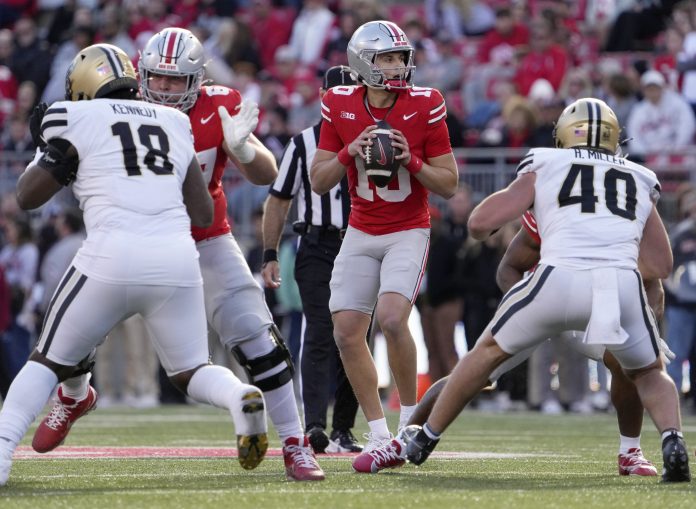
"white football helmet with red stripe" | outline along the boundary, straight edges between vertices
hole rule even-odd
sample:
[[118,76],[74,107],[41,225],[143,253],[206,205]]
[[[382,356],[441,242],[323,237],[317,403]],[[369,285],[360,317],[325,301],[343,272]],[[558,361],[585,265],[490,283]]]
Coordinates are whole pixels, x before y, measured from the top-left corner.
[[[185,111],[191,108],[195,102],[203,80],[205,58],[203,46],[197,38],[188,30],[180,28],[167,28],[152,36],[147,43],[141,53],[138,65],[141,94],[145,100],[173,107]],[[161,75],[180,76],[187,76],[187,89],[182,93],[173,93],[155,92],[149,88],[149,79],[152,73]]]
[[[412,87],[415,69],[413,62],[413,48],[404,32],[393,22],[381,20],[368,22],[360,26],[354,33],[349,42],[347,49],[349,67],[361,82],[370,87],[390,90],[395,89],[407,89]],[[405,53],[405,67],[399,79],[388,79],[382,70],[374,63],[377,54],[401,51]]]

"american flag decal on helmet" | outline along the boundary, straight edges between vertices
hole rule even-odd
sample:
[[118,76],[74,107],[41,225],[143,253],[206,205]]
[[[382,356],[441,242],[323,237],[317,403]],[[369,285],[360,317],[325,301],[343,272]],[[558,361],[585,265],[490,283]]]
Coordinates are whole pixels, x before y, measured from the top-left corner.
[[100,45],[99,48],[105,55],[107,59],[108,64],[102,64],[98,70],[99,73],[103,75],[109,72],[108,68],[110,67],[112,74],[113,72],[114,77],[119,78],[125,76],[125,71],[123,65],[116,52],[112,48],[107,45]]
[[176,64],[178,59],[181,55],[183,49],[182,38],[182,33],[178,31],[169,30],[165,37],[161,48],[160,49],[160,62],[164,64]]

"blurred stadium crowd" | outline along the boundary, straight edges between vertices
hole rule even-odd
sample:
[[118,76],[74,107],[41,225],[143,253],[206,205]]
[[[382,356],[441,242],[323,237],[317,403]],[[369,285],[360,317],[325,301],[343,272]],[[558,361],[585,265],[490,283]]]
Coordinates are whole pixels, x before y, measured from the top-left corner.
[[[449,134],[467,186],[450,203],[434,206],[433,259],[441,256],[443,288],[438,289],[434,273],[420,303],[427,336],[428,320],[438,320],[432,308],[456,300],[469,337],[476,338],[476,326],[498,302],[493,273],[510,235],[500,235],[492,243],[474,244],[466,240],[465,221],[473,203],[486,191],[465,177],[469,165],[489,163],[490,153],[466,152],[473,148],[512,148],[523,154],[526,147],[551,146],[553,123],[566,104],[588,95],[604,99],[618,116],[625,140],[624,151],[656,170],[671,169],[660,176],[674,205],[666,220],[674,225],[696,213],[696,193],[689,182],[696,153],[693,149],[696,105],[696,1],[692,0],[511,0],[426,0],[422,1],[328,0],[4,0],[0,5],[0,193],[0,219],[3,225],[0,262],[7,285],[0,289],[0,327],[4,348],[13,348],[17,336],[32,338],[54,277],[51,262],[61,265],[61,247],[80,241],[80,221],[72,208],[69,193],[30,221],[19,214],[12,196],[15,181],[34,151],[27,121],[36,103],[63,99],[66,68],[78,50],[98,41],[121,46],[137,64],[138,52],[153,33],[170,26],[188,27],[203,42],[209,59],[206,70],[208,80],[238,89],[244,97],[258,103],[262,111],[257,135],[279,159],[289,138],[320,119],[319,80],[327,67],[346,63],[346,45],[356,27],[369,20],[388,19],[400,24],[415,47],[416,85],[439,88],[447,100]],[[232,219],[248,228],[240,242],[247,247],[253,271],[260,267],[259,209],[268,189],[245,183],[235,171],[229,171],[226,183]],[[684,252],[684,267],[694,264],[693,294],[668,286],[668,306],[680,306],[696,316],[696,250]],[[581,375],[568,374],[568,380],[581,380],[561,402],[568,409],[587,410],[587,361],[577,359]],[[530,399],[533,405],[554,412],[545,378]],[[527,401],[526,392],[517,378],[508,383],[508,395]],[[546,352],[535,370],[549,377],[554,354]],[[0,388],[6,387],[6,377],[16,366],[0,369]],[[437,370],[452,368],[444,360]],[[153,388],[143,395],[151,399]]]

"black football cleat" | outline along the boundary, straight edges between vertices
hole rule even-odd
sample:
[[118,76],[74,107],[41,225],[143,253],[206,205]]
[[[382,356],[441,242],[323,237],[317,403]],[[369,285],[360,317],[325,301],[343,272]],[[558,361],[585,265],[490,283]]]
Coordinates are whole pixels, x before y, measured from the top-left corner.
[[663,461],[663,465],[662,482],[691,482],[691,476],[688,461],[688,452],[684,440],[674,431],[662,441]]
[[329,437],[326,433],[323,427],[319,426],[311,426],[307,431],[307,435],[310,444],[315,454],[322,454],[326,452],[327,447],[330,443]]
[[359,453],[363,451],[363,446],[360,445],[350,430],[333,430],[330,436],[330,442],[325,452],[338,453]]
[[[425,462],[437,445],[440,439],[432,439],[426,435],[422,428],[408,440],[406,448],[406,457],[408,461],[416,465],[420,465]],[[413,426],[409,426],[411,429]]]

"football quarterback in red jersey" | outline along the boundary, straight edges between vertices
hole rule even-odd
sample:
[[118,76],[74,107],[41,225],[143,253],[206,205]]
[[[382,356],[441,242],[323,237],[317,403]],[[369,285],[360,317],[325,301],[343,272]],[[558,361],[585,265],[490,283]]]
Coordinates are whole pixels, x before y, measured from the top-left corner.
[[[401,397],[400,427],[406,423],[416,404],[416,348],[406,323],[421,281],[427,257],[430,231],[428,192],[432,191],[446,198],[454,195],[458,184],[458,171],[449,140],[444,99],[438,90],[414,86],[413,48],[402,30],[390,21],[372,21],[360,26],[352,36],[347,49],[349,66],[360,85],[332,88],[322,99],[322,125],[319,145],[310,173],[313,190],[320,194],[327,192],[347,173],[351,203],[349,226],[332,274],[330,306],[334,324],[334,334],[348,376],[370,427],[367,447],[352,463],[357,472],[373,472],[401,465],[399,446],[388,430],[377,389],[377,372],[365,339],[373,309],[387,340],[390,366]],[[388,186],[378,187],[366,176],[364,150],[376,136],[373,132],[381,119],[391,127],[392,146],[402,152],[397,157],[402,164]]]
[[[249,181],[255,184],[269,184],[277,177],[277,167],[272,153],[252,134],[258,123],[258,107],[254,102],[243,101],[239,92],[224,86],[202,86],[206,57],[200,41],[187,29],[168,28],[154,35],[143,48],[139,62],[140,91],[146,101],[171,106],[187,113],[191,122],[196,153],[214,203],[215,214],[212,225],[207,228],[193,228],[204,285],[206,313],[209,325],[215,330],[226,349],[233,353],[247,372],[250,382],[264,392],[268,413],[282,441],[287,478],[293,480],[324,480],[324,475],[304,434],[296,404],[292,380],[293,368],[289,353],[266,305],[261,288],[254,278],[238,245],[231,232],[227,217],[227,202],[222,185],[222,176],[229,158]],[[246,451],[239,450],[240,461],[244,465]],[[246,463],[245,468],[253,468],[257,465]]]

